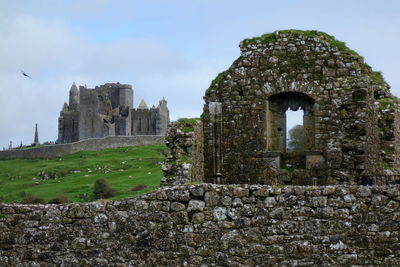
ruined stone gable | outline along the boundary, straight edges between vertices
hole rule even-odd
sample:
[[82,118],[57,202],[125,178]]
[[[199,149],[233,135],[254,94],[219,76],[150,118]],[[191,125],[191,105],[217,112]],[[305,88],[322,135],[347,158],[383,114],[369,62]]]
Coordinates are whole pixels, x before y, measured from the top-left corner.
[[[398,137],[398,130],[395,123],[398,101],[389,91],[389,87],[379,72],[374,72],[355,51],[349,49],[344,43],[325,33],[314,31],[285,30],[242,41],[240,45],[241,55],[228,70],[219,74],[206,92],[203,116],[204,132],[205,179],[209,182],[222,183],[263,183],[312,184],[363,183],[363,178],[384,174],[396,173],[398,166],[395,155]],[[305,141],[305,149],[298,155],[304,162],[304,167],[289,171],[281,164],[291,156],[286,150],[286,120],[285,113],[288,109],[295,110],[302,109],[304,113],[303,121]],[[380,181],[367,181],[371,183]]]

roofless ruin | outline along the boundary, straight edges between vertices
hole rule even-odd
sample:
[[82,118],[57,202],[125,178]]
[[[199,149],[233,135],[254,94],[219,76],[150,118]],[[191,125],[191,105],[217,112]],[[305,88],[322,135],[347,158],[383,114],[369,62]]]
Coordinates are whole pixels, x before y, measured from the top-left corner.
[[[398,99],[390,93],[388,84],[383,80],[381,73],[373,71],[355,51],[349,49],[344,43],[325,33],[316,31],[285,30],[242,41],[240,45],[241,55],[230,67],[215,78],[206,92],[203,116],[205,175],[206,182],[220,183],[303,184],[379,183],[368,179],[378,179],[379,175],[398,173],[399,163],[396,154],[399,144]],[[286,148],[286,112],[288,110],[303,110],[304,150],[295,154],[288,152]]]

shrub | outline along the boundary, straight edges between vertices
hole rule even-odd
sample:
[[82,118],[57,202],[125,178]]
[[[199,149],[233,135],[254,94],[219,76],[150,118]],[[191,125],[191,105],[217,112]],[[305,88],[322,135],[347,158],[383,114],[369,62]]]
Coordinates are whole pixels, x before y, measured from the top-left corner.
[[97,179],[94,186],[93,193],[94,193],[95,199],[108,198],[113,196],[116,194],[116,190],[112,188],[108,182],[104,179]]
[[67,175],[67,171],[65,169],[61,169],[59,175],[61,177],[65,177]]
[[78,198],[85,202],[91,201],[92,200],[90,196],[88,195],[90,194],[84,193],[81,194],[80,195],[79,193]]
[[70,202],[69,198],[66,194],[63,194],[59,195],[52,199],[47,203],[51,204],[59,204],[68,203]]
[[22,199],[20,203],[23,204],[45,204],[46,202],[44,198],[37,196],[29,194],[26,194],[23,199]]

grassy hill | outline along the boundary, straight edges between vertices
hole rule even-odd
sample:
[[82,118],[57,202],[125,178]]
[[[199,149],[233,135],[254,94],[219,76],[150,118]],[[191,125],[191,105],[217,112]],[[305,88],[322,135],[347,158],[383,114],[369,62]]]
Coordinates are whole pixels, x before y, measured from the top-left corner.
[[94,200],[93,187],[96,180],[102,178],[107,180],[113,188],[117,190],[117,194],[110,199],[118,199],[138,195],[156,189],[159,185],[162,174],[160,164],[163,158],[164,145],[148,145],[150,146],[129,147],[96,151],[83,151],[60,158],[44,159],[32,159],[0,160],[0,201],[8,203],[19,202],[27,195],[34,195],[43,198],[47,201],[64,194],[68,197],[71,202],[85,202]]

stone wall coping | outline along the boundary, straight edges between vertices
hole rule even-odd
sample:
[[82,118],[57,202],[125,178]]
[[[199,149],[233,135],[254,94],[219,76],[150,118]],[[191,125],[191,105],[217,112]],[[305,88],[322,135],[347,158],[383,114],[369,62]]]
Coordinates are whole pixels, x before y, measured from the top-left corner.
[[91,202],[60,204],[29,204],[7,203],[0,203],[0,208],[9,207],[43,208],[54,207],[62,207],[89,206],[97,207],[102,206],[118,206],[145,200],[166,200],[171,193],[176,192],[184,193],[188,191],[195,197],[200,197],[195,193],[203,189],[202,197],[205,192],[222,192],[229,196],[233,196],[235,191],[248,190],[250,195],[256,191],[263,190],[266,195],[278,195],[287,194],[300,195],[309,194],[314,191],[313,195],[319,194],[324,195],[345,195],[362,191],[367,190],[371,192],[371,194],[376,193],[381,194],[385,192],[392,196],[400,196],[400,184],[386,185],[319,185],[315,186],[303,185],[288,185],[280,186],[253,184],[228,184],[230,185],[220,184],[204,183],[202,184],[192,184],[169,186],[161,187],[155,190],[136,197],[130,197],[118,200],[104,200]]

